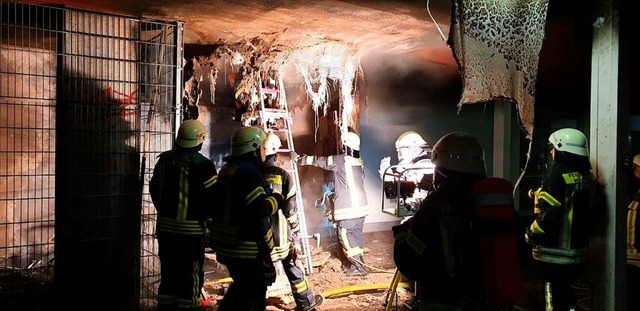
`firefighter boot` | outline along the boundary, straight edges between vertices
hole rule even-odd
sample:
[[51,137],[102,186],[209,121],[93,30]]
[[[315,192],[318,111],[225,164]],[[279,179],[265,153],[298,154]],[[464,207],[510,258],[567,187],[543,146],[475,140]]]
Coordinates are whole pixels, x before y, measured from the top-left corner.
[[362,255],[357,255],[359,256],[355,256],[352,264],[346,272],[345,270],[345,275],[350,276],[364,276],[368,275],[368,271],[366,267],[365,268],[364,263]]
[[313,296],[314,297],[314,301],[310,304],[306,306],[297,306],[295,310],[298,311],[311,311],[315,310],[315,308],[321,305],[324,299],[325,298],[318,294]]

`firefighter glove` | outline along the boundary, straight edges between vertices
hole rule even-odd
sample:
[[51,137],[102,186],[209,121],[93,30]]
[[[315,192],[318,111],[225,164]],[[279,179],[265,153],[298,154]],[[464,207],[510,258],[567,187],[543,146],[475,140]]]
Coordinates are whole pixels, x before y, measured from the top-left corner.
[[293,151],[291,151],[290,155],[292,160],[295,162],[299,162],[298,161],[300,157],[300,156],[297,152]]
[[391,159],[388,155],[387,157],[385,157],[380,161],[379,168],[379,172],[380,174],[384,174],[385,170],[392,165],[390,163]]

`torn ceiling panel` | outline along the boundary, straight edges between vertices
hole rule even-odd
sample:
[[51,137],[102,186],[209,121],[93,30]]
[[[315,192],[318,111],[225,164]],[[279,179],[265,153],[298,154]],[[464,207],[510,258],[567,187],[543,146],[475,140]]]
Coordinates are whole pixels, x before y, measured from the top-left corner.
[[[237,100],[255,105],[260,102],[257,95],[258,85],[262,79],[261,74],[273,72],[275,77],[281,79],[289,69],[295,69],[303,79],[306,92],[315,112],[319,114],[325,115],[330,101],[330,95],[329,85],[340,85],[341,120],[340,127],[342,131],[346,132],[349,125],[353,123],[351,119],[355,106],[356,89],[354,91],[355,80],[362,77],[362,71],[360,63],[360,56],[355,46],[334,39],[310,40],[301,37],[295,44],[282,44],[280,39],[281,33],[270,33],[248,39],[243,38],[237,41],[227,42],[220,40],[216,43],[217,47],[210,56],[201,56],[194,63],[208,68],[201,68],[208,72],[211,87],[215,88],[217,73],[227,65],[231,65],[242,77],[235,92]],[[188,82],[198,78],[191,77],[184,86],[186,91],[189,86]],[[284,99],[281,95],[280,100]]]

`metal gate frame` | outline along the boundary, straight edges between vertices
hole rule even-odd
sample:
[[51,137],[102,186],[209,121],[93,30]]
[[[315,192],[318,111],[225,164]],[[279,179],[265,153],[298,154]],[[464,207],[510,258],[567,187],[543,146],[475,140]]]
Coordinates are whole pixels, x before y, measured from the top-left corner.
[[[53,284],[58,291],[57,296],[67,309],[86,309],[86,303],[93,303],[97,294],[107,294],[112,308],[154,309],[159,275],[159,264],[154,236],[155,210],[150,202],[147,185],[158,154],[172,148],[179,117],[178,113],[182,95],[183,23],[142,19],[77,9],[0,0],[0,147],[0,286],[4,276],[36,276],[39,284]],[[13,293],[3,286],[2,298]],[[41,303],[51,305],[52,301],[45,301],[46,294]]]

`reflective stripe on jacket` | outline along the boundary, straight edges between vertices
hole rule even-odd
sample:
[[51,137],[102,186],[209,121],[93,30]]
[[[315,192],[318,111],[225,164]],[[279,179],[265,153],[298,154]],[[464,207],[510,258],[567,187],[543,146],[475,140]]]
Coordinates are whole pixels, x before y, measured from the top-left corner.
[[628,206],[627,217],[627,264],[635,266],[640,268],[640,254],[637,247],[638,226],[637,225],[639,220],[637,216],[638,208],[639,203],[637,198],[634,198]]
[[152,200],[157,212],[157,218],[156,231],[188,235],[205,235],[205,220],[209,217],[207,197],[207,191],[217,180],[215,164],[198,152],[192,153],[180,152],[176,150],[170,150],[159,155],[149,187]]
[[299,232],[299,224],[297,212],[296,195],[297,195],[295,185],[288,172],[282,168],[275,165],[275,158],[272,157],[259,167],[260,172],[264,175],[267,184],[272,192],[278,192],[282,194],[285,199],[283,206],[279,207],[279,211],[271,216],[271,226],[274,236],[274,247],[271,253],[272,260],[277,261],[285,259],[288,255],[291,249],[291,244],[292,234]]
[[213,191],[215,199],[210,202],[213,206],[213,216],[209,226],[211,246],[220,255],[231,258],[246,258],[255,259],[260,254],[264,255],[270,253],[274,246],[274,236],[268,218],[277,211],[278,204],[275,198],[267,194],[267,187],[263,177],[254,165],[249,163],[226,163],[220,171],[218,180],[214,186]]
[[543,182],[542,186],[536,193],[537,204],[540,211],[536,219],[528,228],[529,238],[534,239],[537,245],[533,249],[533,255],[534,259],[545,262],[557,264],[578,264],[583,262],[587,251],[589,234],[592,230],[591,213],[597,187],[594,177],[588,172],[577,172],[561,164],[555,164]]

